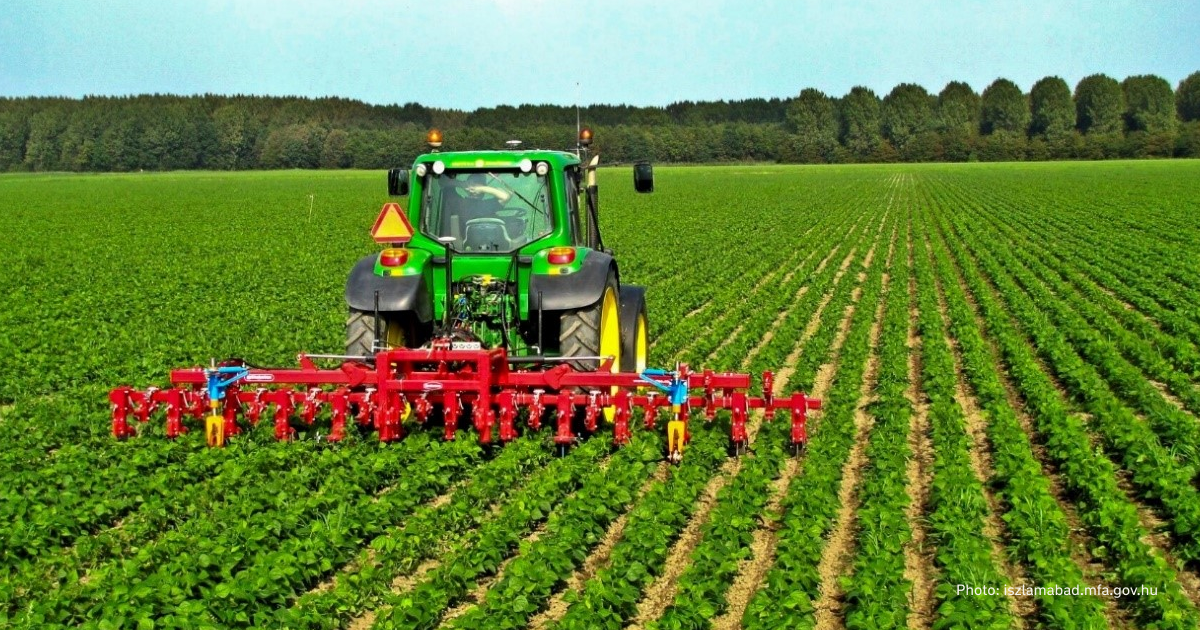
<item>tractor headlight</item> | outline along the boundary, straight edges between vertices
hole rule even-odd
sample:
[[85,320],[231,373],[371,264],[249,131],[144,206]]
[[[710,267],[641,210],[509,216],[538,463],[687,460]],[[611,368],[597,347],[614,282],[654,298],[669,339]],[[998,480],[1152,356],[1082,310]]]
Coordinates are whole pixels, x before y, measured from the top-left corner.
[[519,167],[522,173],[528,173],[532,170],[533,166],[532,161],[527,158],[523,159],[519,162]]
[[445,170],[445,165],[442,161],[438,160],[433,163],[432,168],[434,175],[441,175]]
[[418,177],[424,177],[427,172],[427,168],[426,164],[422,163],[416,166],[415,172]]
[[548,172],[549,166],[547,162],[538,162],[536,166],[536,171],[537,175],[541,176],[545,176]]

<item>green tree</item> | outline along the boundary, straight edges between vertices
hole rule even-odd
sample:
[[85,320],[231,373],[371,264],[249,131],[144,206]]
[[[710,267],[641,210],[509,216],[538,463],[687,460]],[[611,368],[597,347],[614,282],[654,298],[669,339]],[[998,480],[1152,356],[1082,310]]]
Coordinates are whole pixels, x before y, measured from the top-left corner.
[[51,107],[33,114],[30,119],[28,139],[26,144],[25,163],[33,171],[48,171],[60,169],[61,145],[60,139],[68,120],[68,114],[64,107]]
[[978,156],[981,161],[1024,161],[1027,144],[1027,139],[1025,133],[1003,129],[997,129],[996,131],[981,138],[978,150]]
[[1193,73],[1181,81],[1175,93],[1177,113],[1180,119],[1185,122],[1200,120],[1200,71]]
[[1049,140],[1057,140],[1070,133],[1075,127],[1076,112],[1070,89],[1064,80],[1056,76],[1050,76],[1042,79],[1035,83],[1030,92],[1031,123],[1030,128],[1031,134],[1044,136]]
[[11,170],[22,164],[25,156],[25,147],[29,132],[29,122],[24,112],[12,111],[0,112],[0,171]]
[[898,84],[881,102],[881,126],[884,135],[899,152],[903,159],[908,160],[914,159],[909,154],[909,145],[919,135],[934,128],[935,122],[933,113],[935,100],[922,86],[909,83]]
[[1200,120],[1192,120],[1181,124],[1177,138],[1174,154],[1178,157],[1195,158],[1200,158]]
[[1077,84],[1074,95],[1077,115],[1076,117],[1078,129],[1085,134],[1098,133],[1105,134],[1123,131],[1124,126],[1123,117],[1125,110],[1124,96],[1120,85],[1114,79],[1103,74],[1095,74],[1084,78]]
[[838,132],[837,108],[834,100],[819,90],[807,87],[787,108],[787,120],[790,131],[817,141],[828,140],[836,140]]
[[243,103],[232,103],[214,110],[212,118],[216,134],[217,144],[213,160],[213,167],[223,169],[245,169],[254,166],[254,149],[257,138],[262,131],[260,123],[249,109]]
[[1170,85],[1165,79],[1154,75],[1135,75],[1127,78],[1121,83],[1126,105],[1125,116],[1127,128],[1131,131],[1144,131],[1151,134],[1174,132],[1176,125],[1176,111],[1174,94]]
[[291,124],[273,130],[267,135],[262,149],[261,166],[268,168],[317,168],[320,164],[321,154],[327,134],[326,129],[314,124]]
[[937,100],[937,110],[938,126],[941,131],[956,130],[965,130],[972,134],[980,128],[980,96],[965,82],[951,81],[947,84],[939,94]]
[[841,115],[840,128],[841,142],[856,160],[868,160],[882,142],[880,113],[881,103],[879,97],[869,88],[857,86],[841,99]]
[[1019,87],[1011,81],[1001,78],[995,81],[984,90],[981,96],[981,133],[990,134],[1000,130],[1016,133],[1025,134],[1030,124],[1030,112],[1026,97]]
[[320,164],[322,168],[345,168],[349,166],[351,157],[347,151],[349,135],[344,129],[334,129],[328,133],[323,144]]
[[980,97],[967,83],[954,81],[948,83],[938,95],[937,104],[937,125],[944,159],[956,162],[964,162],[971,159],[976,147],[980,125]]
[[793,148],[796,160],[804,162],[827,162],[833,159],[837,148],[839,125],[836,101],[819,90],[807,87],[787,108],[787,127],[795,134]]

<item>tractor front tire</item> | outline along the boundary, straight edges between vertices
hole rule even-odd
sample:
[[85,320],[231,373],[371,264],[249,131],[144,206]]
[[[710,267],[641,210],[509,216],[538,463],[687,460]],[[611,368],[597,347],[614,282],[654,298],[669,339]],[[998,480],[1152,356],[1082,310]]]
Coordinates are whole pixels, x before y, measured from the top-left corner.
[[[348,314],[346,325],[346,354],[353,356],[374,356],[376,352],[375,346],[376,334],[376,318],[373,312],[358,311],[351,309]],[[409,331],[400,320],[390,320],[382,315],[379,328],[382,339],[386,340],[388,346],[395,348],[404,347],[409,347],[407,343],[411,336]]]
[[[584,308],[562,312],[560,319],[559,350],[562,357],[581,357],[614,356],[612,371],[619,371],[621,367],[621,339],[619,321],[619,290],[616,275],[610,271],[602,295],[597,302]],[[599,367],[599,360],[586,360],[568,361],[574,369],[580,371],[596,371]]]

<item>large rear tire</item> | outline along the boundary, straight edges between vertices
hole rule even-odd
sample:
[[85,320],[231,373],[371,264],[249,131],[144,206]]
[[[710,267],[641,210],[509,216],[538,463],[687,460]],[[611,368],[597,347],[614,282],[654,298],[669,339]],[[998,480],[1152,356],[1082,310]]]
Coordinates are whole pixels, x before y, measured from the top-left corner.
[[[348,314],[346,326],[346,354],[354,356],[373,356],[376,352],[375,344],[376,336],[376,319],[374,313],[358,311],[351,309]],[[381,313],[382,322],[379,327],[381,337],[389,347],[396,348],[409,347],[408,342],[412,337],[409,327],[404,325],[400,319],[389,319]]]
[[[612,372],[621,370],[621,339],[619,321],[619,291],[615,273],[609,272],[604,291],[597,302],[587,307],[563,312],[560,317],[560,336],[559,341],[560,355],[564,357],[577,357],[613,356]],[[596,371],[599,367],[599,361],[583,359],[569,362],[574,369],[581,371]]]

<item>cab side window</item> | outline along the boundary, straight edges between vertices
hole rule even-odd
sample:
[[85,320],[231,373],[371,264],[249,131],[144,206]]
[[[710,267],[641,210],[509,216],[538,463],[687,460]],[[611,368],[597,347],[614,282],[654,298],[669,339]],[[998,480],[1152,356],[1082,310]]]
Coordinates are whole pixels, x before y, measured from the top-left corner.
[[579,172],[577,168],[564,169],[564,188],[567,199],[568,209],[570,220],[571,242],[577,246],[586,246],[586,238],[582,226],[580,215],[577,179]]

